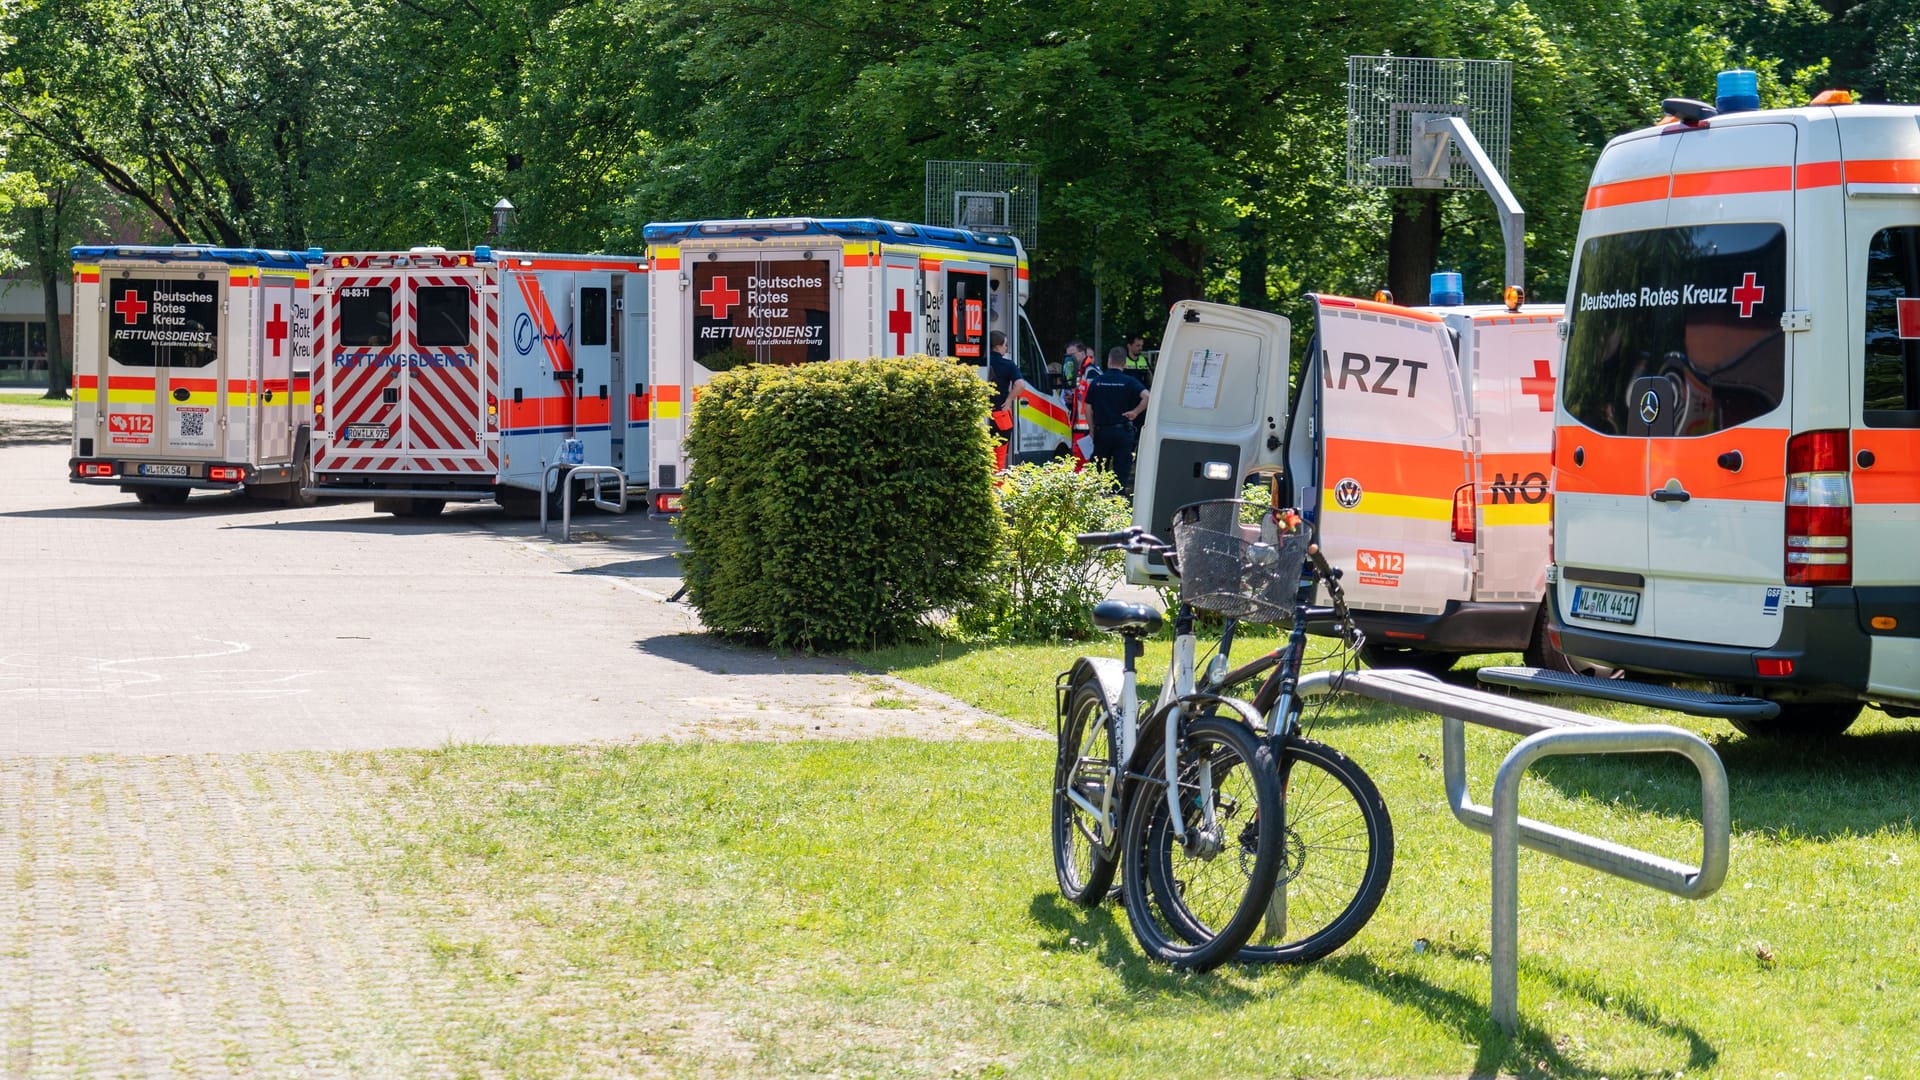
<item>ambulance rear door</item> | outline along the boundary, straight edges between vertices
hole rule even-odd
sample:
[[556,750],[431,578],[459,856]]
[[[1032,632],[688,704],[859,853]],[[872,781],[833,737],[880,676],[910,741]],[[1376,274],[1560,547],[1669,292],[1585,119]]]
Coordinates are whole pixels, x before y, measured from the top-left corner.
[[627,394],[624,443],[620,457],[615,463],[623,470],[630,484],[646,485],[649,480],[648,466],[651,413],[650,378],[649,274],[644,271],[621,274],[616,290],[620,296],[617,324],[619,328],[618,344],[622,363],[622,393]]
[[1475,565],[1472,598],[1477,601],[1538,601],[1544,593],[1546,568],[1550,560],[1551,500],[1550,490],[1555,374],[1559,364],[1558,307],[1534,306],[1515,312],[1496,310],[1449,318],[1462,331],[1460,354],[1466,368],[1472,413],[1476,500]]
[[881,311],[880,356],[899,357],[931,352],[926,343],[929,337],[923,316],[923,273],[918,255],[883,246],[880,257],[880,269],[877,275],[880,300],[876,310]]
[[406,433],[405,448],[416,470],[430,473],[469,474],[493,471],[485,466],[481,436],[486,409],[477,272],[427,269],[406,273],[402,327],[405,345],[395,356],[401,363]]
[[328,318],[323,325],[325,358],[318,392],[324,401],[326,430],[322,452],[316,453],[314,471],[359,473],[393,471],[405,444],[402,398],[404,370],[396,363],[397,331],[404,294],[403,278],[389,270],[367,270],[343,265],[327,270],[317,300]]
[[1920,127],[1911,115],[1857,115],[1837,108],[1841,143],[1847,155],[1845,221],[1847,270],[1852,287],[1845,303],[1848,353],[1861,356],[1861,368],[1847,376],[1851,434],[1852,574],[1861,628],[1871,639],[1869,694],[1920,702],[1920,558],[1915,558],[1915,540],[1920,537],[1920,195],[1911,182],[1913,162],[1920,161]]
[[1320,395],[1321,460],[1317,496],[1319,539],[1331,565],[1344,569],[1343,588],[1353,609],[1439,615],[1450,601],[1469,599],[1475,550],[1471,542],[1455,538],[1455,500],[1474,482],[1464,387],[1452,335],[1441,316],[1423,311],[1339,297],[1315,296],[1317,364],[1313,376]]
[[[1282,429],[1288,414],[1291,322],[1282,316],[1252,309],[1182,300],[1171,310],[1136,463],[1133,523],[1171,543],[1173,510],[1195,501],[1238,498],[1244,480],[1260,468],[1279,465]],[[1128,578],[1136,584],[1171,581],[1163,565],[1128,557]]]
[[255,306],[254,324],[260,327],[257,381],[247,388],[252,401],[254,461],[259,464],[277,464],[291,460],[294,449],[294,427],[298,417],[293,407],[294,360],[298,341],[311,339],[311,320],[304,303],[294,303],[299,292],[291,275],[264,274],[259,281],[259,288],[251,290]]
[[100,394],[107,420],[101,454],[128,459],[127,479],[205,477],[204,462],[220,457],[226,416],[223,309],[227,298],[227,269],[221,265],[186,263],[155,268],[102,265],[106,354]]

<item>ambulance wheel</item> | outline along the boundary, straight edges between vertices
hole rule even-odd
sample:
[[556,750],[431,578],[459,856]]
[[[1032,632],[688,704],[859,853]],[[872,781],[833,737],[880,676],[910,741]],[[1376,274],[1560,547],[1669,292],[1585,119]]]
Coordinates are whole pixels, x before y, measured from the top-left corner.
[[1419,650],[1398,646],[1369,643],[1362,646],[1360,654],[1362,660],[1369,668],[1396,668],[1411,669],[1433,675],[1440,675],[1451,671],[1460,658],[1460,654]]
[[1855,702],[1780,703],[1780,715],[1769,719],[1729,718],[1729,723],[1745,735],[1756,738],[1802,740],[1822,739],[1841,735],[1852,725],[1864,708],[1863,703]]
[[285,505],[290,508],[309,508],[318,504],[319,497],[304,490],[311,482],[311,463],[303,458],[296,469],[293,481],[288,485],[282,498]]
[[135,492],[136,499],[142,504],[161,506],[178,506],[186,503],[191,489],[167,487],[168,488],[143,488]]
[[1621,670],[1575,660],[1554,646],[1549,633],[1550,623],[1547,602],[1543,602],[1539,609],[1532,638],[1523,652],[1523,661],[1527,666],[1552,671],[1608,679],[1625,677]]

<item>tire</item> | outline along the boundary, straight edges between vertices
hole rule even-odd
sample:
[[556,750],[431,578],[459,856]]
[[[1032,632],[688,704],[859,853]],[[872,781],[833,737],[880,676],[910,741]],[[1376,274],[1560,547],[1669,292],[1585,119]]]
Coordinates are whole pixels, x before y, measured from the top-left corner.
[[135,491],[135,497],[141,504],[157,506],[180,506],[186,502],[190,494],[190,489],[182,487],[166,487],[164,488],[143,488]]
[[[1236,721],[1206,716],[1187,725],[1179,750],[1180,800],[1191,840],[1201,821],[1197,804],[1203,767],[1213,779],[1214,809],[1221,834],[1197,851],[1189,852],[1174,834],[1163,787],[1139,781],[1131,790],[1122,850],[1132,862],[1123,876],[1122,896],[1135,937],[1150,958],[1181,968],[1203,972],[1234,958],[1263,919],[1281,859],[1279,830],[1263,829],[1260,823],[1281,820],[1280,789],[1271,753],[1264,741]],[[1143,770],[1147,776],[1164,777],[1166,747],[1158,747]],[[1150,882],[1162,882],[1159,898]]]
[[311,461],[303,454],[295,471],[294,478],[283,498],[284,505],[290,508],[310,508],[318,504],[319,496],[304,491],[311,481]]
[[[1387,807],[1370,777],[1346,755],[1323,744],[1297,736],[1288,738],[1281,755],[1283,864],[1261,925],[1235,958],[1243,962],[1299,964],[1321,959],[1351,940],[1373,916],[1390,882],[1394,851],[1393,829]],[[1165,897],[1170,883],[1157,880],[1155,893]],[[1170,920],[1179,917],[1169,904],[1162,909]],[[1284,913],[1284,927],[1273,927],[1274,917]]]
[[1523,652],[1523,661],[1527,666],[1558,672],[1601,678],[1621,678],[1625,673],[1618,669],[1576,661],[1554,646],[1549,635],[1550,621],[1548,605],[1552,600],[1544,600],[1539,608],[1532,637]]
[[1360,650],[1360,658],[1369,668],[1407,668],[1438,676],[1450,672],[1460,659],[1460,654],[1427,651],[1399,646],[1376,644],[1368,641]]
[[1782,740],[1809,740],[1836,737],[1844,733],[1856,720],[1864,708],[1864,702],[1819,702],[1815,703],[1780,703],[1780,715],[1769,719],[1728,719],[1731,725],[1749,737]]
[[[1069,708],[1061,726],[1054,779],[1051,834],[1056,875],[1063,897],[1083,907],[1095,907],[1109,897],[1117,868],[1117,822],[1100,831],[1098,819],[1067,797],[1069,785],[1097,806],[1119,777],[1118,763],[1113,760],[1112,728],[1103,693],[1096,681],[1082,681],[1071,693]],[[1117,819],[1124,809],[1114,794],[1113,815]]]

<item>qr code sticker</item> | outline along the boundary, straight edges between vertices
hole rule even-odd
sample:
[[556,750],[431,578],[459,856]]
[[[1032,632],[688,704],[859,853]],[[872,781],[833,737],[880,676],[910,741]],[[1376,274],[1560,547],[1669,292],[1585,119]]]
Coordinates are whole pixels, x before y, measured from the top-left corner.
[[206,414],[201,412],[188,412],[184,411],[179,414],[179,425],[181,437],[189,438],[202,437],[205,433],[205,422]]

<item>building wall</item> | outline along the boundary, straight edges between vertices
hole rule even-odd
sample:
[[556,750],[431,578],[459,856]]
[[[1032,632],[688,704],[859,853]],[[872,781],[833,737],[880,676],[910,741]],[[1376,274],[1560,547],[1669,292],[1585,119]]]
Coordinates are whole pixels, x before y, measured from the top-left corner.
[[[47,330],[42,285],[37,279],[20,277],[0,278],[0,384],[45,386],[47,381]],[[70,359],[73,351],[72,298],[70,282],[62,282],[59,287],[59,324],[57,331],[65,355]]]

